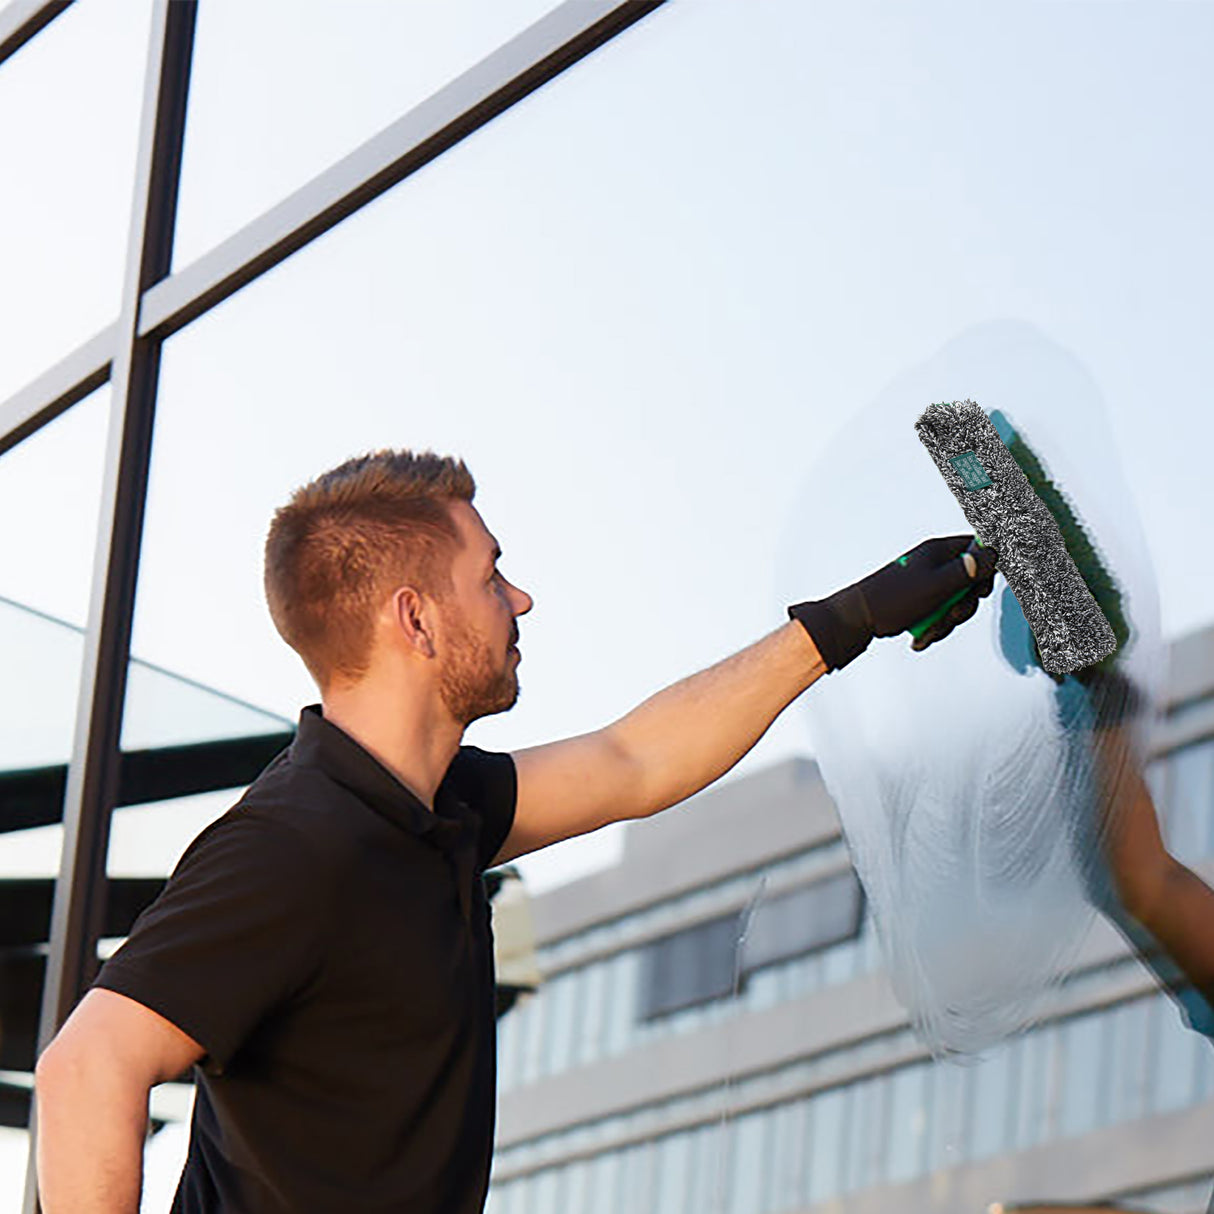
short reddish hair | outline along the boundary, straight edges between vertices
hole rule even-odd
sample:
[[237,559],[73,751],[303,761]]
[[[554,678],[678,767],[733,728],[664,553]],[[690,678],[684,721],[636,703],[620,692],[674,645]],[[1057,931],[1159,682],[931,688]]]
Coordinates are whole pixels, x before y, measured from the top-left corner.
[[449,508],[453,500],[473,501],[476,484],[462,460],[405,450],[383,450],[348,460],[297,489],[272,519],[265,546],[265,591],[270,614],[280,635],[300,656],[322,690],[336,677],[357,679],[367,672],[375,617],[387,594],[406,582],[425,592],[440,596],[450,588],[450,560],[461,540]]

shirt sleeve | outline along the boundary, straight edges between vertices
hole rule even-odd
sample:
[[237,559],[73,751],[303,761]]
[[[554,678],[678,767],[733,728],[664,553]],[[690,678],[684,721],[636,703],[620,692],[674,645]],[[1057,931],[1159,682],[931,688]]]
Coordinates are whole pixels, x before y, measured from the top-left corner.
[[320,966],[325,910],[323,871],[305,837],[296,828],[237,809],[212,824],[190,845],[158,898],[138,917],[127,940],[104,965],[93,985],[130,997],[172,1022],[206,1050],[206,1068],[221,1073],[259,1023],[303,987]]
[[460,747],[444,779],[447,789],[471,808],[480,820],[477,846],[479,870],[487,869],[503,845],[513,825],[517,795],[517,774],[512,756],[508,753],[490,752],[471,746]]

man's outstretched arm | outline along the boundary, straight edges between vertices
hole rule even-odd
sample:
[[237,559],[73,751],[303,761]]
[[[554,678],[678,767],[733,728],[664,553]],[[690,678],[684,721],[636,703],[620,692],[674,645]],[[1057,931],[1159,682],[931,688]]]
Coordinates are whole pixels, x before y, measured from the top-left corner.
[[621,719],[596,732],[514,753],[518,782],[515,822],[495,864],[617,821],[648,816],[684,800],[728,771],[751,749],[783,709],[825,673],[837,670],[859,655],[875,636],[897,636],[963,590],[967,592],[914,648],[923,648],[975,613],[979,598],[991,593],[995,556],[989,549],[976,561],[966,552],[970,535],[929,540],[860,582],[825,599],[790,608],[793,620],[744,650],[655,694]]
[[502,863],[517,856],[619,820],[646,816],[679,802],[718,778],[750,750],[781,711],[827,669],[806,629],[792,621],[746,649],[655,694],[612,725],[588,734],[514,753],[519,786],[515,823],[495,863]]
[[94,989],[87,994],[38,1061],[36,1072],[37,1122],[37,1166],[43,1214],[139,1214],[143,1151],[146,1134],[149,1091],[155,1084],[177,1077],[202,1056],[202,1048],[174,1025],[141,1004],[110,990]]

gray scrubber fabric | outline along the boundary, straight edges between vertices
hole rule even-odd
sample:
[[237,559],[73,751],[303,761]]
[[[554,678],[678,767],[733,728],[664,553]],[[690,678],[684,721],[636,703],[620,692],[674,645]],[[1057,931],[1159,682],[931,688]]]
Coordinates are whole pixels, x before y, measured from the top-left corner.
[[[997,568],[1003,573],[1033,632],[1045,671],[1060,675],[1082,669],[1113,653],[1117,646],[1114,632],[1069,554],[1055,517],[1035,492],[981,407],[971,400],[931,405],[914,424],[917,432],[982,543],[998,550]],[[959,468],[952,460],[962,457]]]

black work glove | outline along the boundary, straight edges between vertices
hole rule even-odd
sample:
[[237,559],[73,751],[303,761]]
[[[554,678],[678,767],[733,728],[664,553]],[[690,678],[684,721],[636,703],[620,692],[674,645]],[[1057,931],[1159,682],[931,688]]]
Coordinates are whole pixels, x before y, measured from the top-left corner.
[[802,603],[788,608],[789,616],[803,624],[826,663],[828,673],[841,668],[864,651],[874,636],[890,637],[914,627],[960,591],[967,591],[950,609],[913,643],[913,649],[923,649],[946,635],[976,612],[979,599],[992,593],[997,554],[994,548],[977,545],[972,534],[928,539],[873,574],[823,600]]

